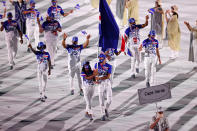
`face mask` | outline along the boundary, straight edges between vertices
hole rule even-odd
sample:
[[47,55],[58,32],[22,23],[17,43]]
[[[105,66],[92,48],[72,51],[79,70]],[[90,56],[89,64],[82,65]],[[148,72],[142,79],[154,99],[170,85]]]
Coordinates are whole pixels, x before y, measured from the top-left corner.
[[83,67],[86,69],[89,69],[89,66],[87,65]]
[[154,39],[155,37],[156,36],[151,36],[151,39]]
[[8,17],[8,20],[12,20],[12,17]]
[[35,6],[30,7],[33,9],[35,9]]
[[52,2],[52,5],[55,6],[56,6],[56,2]]
[[104,59],[99,59],[99,62],[102,63],[103,63]]

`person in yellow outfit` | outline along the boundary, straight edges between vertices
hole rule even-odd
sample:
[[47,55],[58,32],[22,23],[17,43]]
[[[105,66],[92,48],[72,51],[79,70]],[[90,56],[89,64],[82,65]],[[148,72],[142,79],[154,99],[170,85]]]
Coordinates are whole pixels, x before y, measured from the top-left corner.
[[[99,6],[99,0],[91,0],[91,6],[94,8],[98,8]],[[109,6],[112,0],[106,0],[108,4]]]
[[[167,25],[168,41],[168,46],[169,46],[171,50],[171,54],[170,59],[174,59],[178,57],[179,57],[180,45],[181,32],[180,29],[178,19],[178,7],[175,5],[171,7],[171,11],[169,10],[168,10],[165,12],[166,18],[168,24]],[[168,15],[171,17],[166,16]]]
[[136,20],[136,24],[139,24],[139,9],[138,0],[126,0],[126,6],[128,10],[128,19],[133,18]]

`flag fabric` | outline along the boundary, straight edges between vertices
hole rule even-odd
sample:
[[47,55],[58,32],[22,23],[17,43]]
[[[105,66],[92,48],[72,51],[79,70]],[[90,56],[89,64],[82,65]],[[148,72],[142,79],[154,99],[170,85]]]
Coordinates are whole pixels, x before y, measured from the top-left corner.
[[127,56],[128,54],[131,58],[133,56],[132,53],[128,47],[127,50]]
[[103,53],[105,51],[109,48],[112,48],[117,49],[118,45],[119,37],[119,28],[110,9],[106,1],[107,0],[100,0],[99,8],[100,14],[100,18],[101,20],[99,24],[99,32],[100,36],[99,41],[99,47],[103,47],[102,48]]
[[80,32],[84,35],[87,35],[87,32],[86,31],[82,31]]
[[80,9],[80,5],[78,4],[74,7],[76,9]]
[[121,50],[123,53],[125,50],[125,41],[123,35],[122,37]]
[[25,34],[26,39],[29,41],[29,37]]

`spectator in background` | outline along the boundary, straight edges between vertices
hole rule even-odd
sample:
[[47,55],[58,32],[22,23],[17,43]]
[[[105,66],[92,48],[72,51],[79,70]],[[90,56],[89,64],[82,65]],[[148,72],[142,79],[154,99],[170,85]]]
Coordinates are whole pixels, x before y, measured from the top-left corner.
[[155,30],[157,35],[157,38],[159,42],[159,48],[162,48],[163,47],[163,43],[162,41],[163,37],[164,21],[164,16],[163,18],[164,14],[163,16],[164,13],[162,8],[158,1],[155,1],[155,7],[152,8],[148,10],[149,12],[150,14],[151,12],[151,30]]
[[138,0],[126,0],[126,6],[128,10],[128,19],[133,18],[136,20],[136,24],[139,24],[139,9]]
[[[171,10],[167,10],[165,14],[166,15],[166,19],[168,24],[167,25],[168,40],[168,44],[171,50],[171,54],[170,59],[174,59],[178,57],[179,57],[180,45],[181,32],[180,29],[178,19],[178,7],[175,5],[171,7]],[[169,17],[167,16],[168,14],[169,16]]]
[[193,27],[189,24],[190,23],[185,21],[184,23],[187,27],[191,33],[190,36],[190,42],[189,57],[189,61],[196,62],[197,62],[197,19],[196,21],[196,25]]

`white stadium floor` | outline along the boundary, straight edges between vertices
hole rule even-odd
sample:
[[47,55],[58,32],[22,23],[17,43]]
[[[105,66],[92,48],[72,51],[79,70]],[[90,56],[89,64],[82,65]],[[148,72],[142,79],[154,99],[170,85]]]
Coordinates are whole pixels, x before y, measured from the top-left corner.
[[[103,122],[99,119],[101,118],[97,89],[95,91],[95,95],[93,101],[93,105],[94,121],[90,121],[84,117],[85,109],[85,102],[83,97],[79,96],[77,83],[75,83],[76,88],[74,96],[70,96],[67,62],[67,52],[62,48],[61,43],[62,38],[60,36],[59,47],[56,57],[56,65],[48,81],[47,94],[48,98],[45,103],[39,102],[38,83],[36,73],[36,66],[37,68],[36,57],[31,53],[27,53],[27,44],[19,45],[19,50],[15,61],[16,65],[13,70],[9,70],[7,58],[7,50],[4,36],[4,32],[0,32],[0,130],[5,131],[54,131],[77,130],[91,131],[95,130],[102,131],[146,131],[149,123],[153,115],[155,115],[155,104],[139,105],[137,90],[145,87],[144,67],[142,62],[140,72],[135,79],[130,79],[130,58],[122,53],[117,59],[117,66],[115,74],[113,92],[113,100],[109,111],[110,115],[109,120]],[[156,81],[156,85],[166,84],[171,86],[172,98],[157,103],[163,107],[168,118],[171,131],[197,131],[197,70],[193,67],[197,67],[197,63],[188,62],[189,40],[189,32],[183,22],[186,20],[194,25],[196,19],[197,9],[197,0],[162,0],[163,9],[167,9],[172,5],[176,4],[179,8],[179,20],[181,31],[181,46],[180,57],[174,61],[169,60],[170,50],[166,43],[164,48],[161,51],[161,55],[162,65],[157,65]],[[85,36],[80,32],[84,30],[92,35],[89,48],[82,51],[81,58],[90,60],[92,65],[97,61],[98,25],[98,18],[99,14],[98,9],[93,9],[90,4],[84,4],[82,0],[59,0],[59,3],[65,11],[78,4],[82,5],[81,9],[66,17],[62,18],[63,32],[68,33],[69,37],[66,42],[70,43],[72,36],[77,35],[81,44],[85,40]],[[154,0],[139,0],[140,14],[140,23],[144,23],[147,10],[154,5]],[[50,0],[36,0],[36,6],[44,17],[47,9],[50,5]],[[141,31],[141,40],[145,39],[150,29],[150,25]],[[115,16],[116,0],[112,0],[111,7]],[[8,5],[8,10],[14,11],[12,6]],[[121,28],[123,33],[125,28]],[[1,13],[4,11],[1,8]]]

